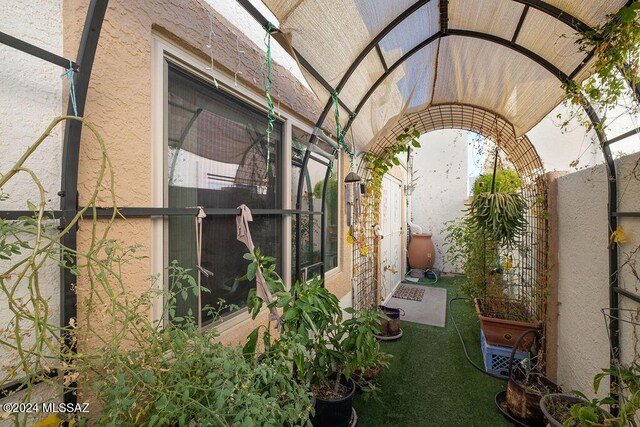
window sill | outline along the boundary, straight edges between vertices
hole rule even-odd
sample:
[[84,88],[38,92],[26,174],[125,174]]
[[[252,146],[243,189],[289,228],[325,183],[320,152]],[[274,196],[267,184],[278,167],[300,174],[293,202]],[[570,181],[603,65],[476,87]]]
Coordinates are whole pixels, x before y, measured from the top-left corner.
[[[215,328],[219,334],[225,333],[241,325],[253,320],[247,308],[244,308],[234,313],[230,314],[227,318],[220,319],[219,321],[210,323],[202,328],[204,329],[211,328]],[[263,308],[259,313],[256,318],[262,316],[263,314],[268,312],[267,308]]]

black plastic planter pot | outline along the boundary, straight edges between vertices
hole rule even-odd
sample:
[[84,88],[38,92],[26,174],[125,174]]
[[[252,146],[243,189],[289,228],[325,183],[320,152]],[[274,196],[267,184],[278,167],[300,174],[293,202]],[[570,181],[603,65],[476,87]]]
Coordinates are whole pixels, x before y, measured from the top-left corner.
[[349,394],[344,398],[337,400],[326,400],[316,396],[315,399],[315,414],[312,418],[312,424],[316,427],[350,427],[352,418],[352,405],[356,387],[355,382],[351,379],[347,380],[343,377],[340,381],[350,389]]

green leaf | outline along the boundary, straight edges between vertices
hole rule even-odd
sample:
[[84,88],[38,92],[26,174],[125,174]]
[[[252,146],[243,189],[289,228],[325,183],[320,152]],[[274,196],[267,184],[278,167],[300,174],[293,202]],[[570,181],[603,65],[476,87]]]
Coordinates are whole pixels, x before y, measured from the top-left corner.
[[253,280],[255,278],[257,269],[257,265],[256,263],[252,263],[248,265],[246,277],[249,281]]
[[259,333],[259,328],[254,329],[251,333],[250,333],[247,339],[247,343],[244,345],[243,349],[243,353],[246,357],[255,354]]
[[625,23],[630,23],[634,21],[636,17],[636,14],[634,10],[630,8],[626,7],[620,10],[617,14],[621,21]]
[[300,314],[300,310],[298,308],[294,307],[292,308],[291,308],[285,312],[282,319],[286,322],[295,318]]
[[155,376],[152,371],[148,370],[144,370],[142,374],[142,380],[146,383],[151,385],[155,384],[156,380]]
[[277,307],[281,308],[287,306],[293,298],[292,295],[287,293],[287,294],[282,295],[277,301],[276,306]]

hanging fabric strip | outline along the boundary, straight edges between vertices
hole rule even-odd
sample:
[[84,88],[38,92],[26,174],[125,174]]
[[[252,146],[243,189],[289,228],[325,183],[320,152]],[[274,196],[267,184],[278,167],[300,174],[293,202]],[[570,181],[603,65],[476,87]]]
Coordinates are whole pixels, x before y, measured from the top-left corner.
[[[240,211],[236,218],[237,232],[237,240],[245,244],[247,248],[252,255],[255,255],[255,247],[250,233],[249,222],[253,221],[252,215],[250,210],[246,205],[242,204],[238,208]],[[259,267],[256,272],[256,293],[258,297],[268,304],[273,301],[273,297],[266,284],[263,273]],[[270,313],[269,320],[276,320],[279,324],[280,317],[275,308],[272,308]]]

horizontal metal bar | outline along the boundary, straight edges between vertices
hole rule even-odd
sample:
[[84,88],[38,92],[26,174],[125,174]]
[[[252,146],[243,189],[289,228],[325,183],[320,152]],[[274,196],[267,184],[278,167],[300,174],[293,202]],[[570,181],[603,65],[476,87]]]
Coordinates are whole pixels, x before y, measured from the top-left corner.
[[[198,208],[166,208],[160,207],[156,208],[150,207],[125,207],[117,209],[125,218],[159,216],[195,216],[198,212]],[[277,215],[306,214],[322,214],[322,211],[308,211],[288,209],[251,209],[252,215]],[[240,210],[231,208],[227,209],[211,208],[204,208],[205,214],[209,216],[226,215],[236,215],[240,214]],[[113,208],[96,208],[96,215],[99,217],[109,217],[113,215]],[[89,209],[84,213],[83,217],[93,217],[93,209]]]
[[[38,213],[33,211],[27,210],[5,210],[0,212],[0,219],[11,220],[17,220],[23,217],[27,217],[32,218]],[[45,211],[45,215],[50,218],[52,214],[55,219],[61,217],[64,212],[57,210],[55,211]]]
[[311,264],[307,266],[303,267],[303,269],[307,269],[308,270],[320,267],[325,263],[321,261],[320,261],[313,264]]
[[[29,379],[21,379],[3,385],[0,389],[0,399],[5,398],[28,387]],[[57,377],[58,373],[56,369],[52,369],[49,373],[43,371],[33,377],[39,377],[39,379],[30,383],[32,384],[38,384],[42,382],[46,379],[51,379]]]
[[319,147],[313,144],[309,146],[309,150],[313,153],[314,153],[322,157],[330,162],[334,160],[335,160],[335,156],[331,154],[326,152]]
[[512,0],[514,1],[536,9],[562,22],[568,26],[582,33],[592,30],[590,26],[575,16],[542,0]]
[[[296,55],[298,60],[303,67],[322,85],[329,94],[332,94],[338,90],[333,88],[319,73],[298,51],[294,49]],[[353,115],[353,111],[338,97],[338,102],[341,107],[348,112],[351,117]],[[331,100],[328,101],[331,102]]]
[[240,5],[264,28],[266,29],[269,25],[274,26],[275,24],[270,22],[266,17],[262,15],[262,13],[258,11],[256,7],[248,0],[237,0]]
[[622,289],[618,287],[614,287],[613,290],[620,295],[621,295],[634,301],[640,303],[640,295],[630,292],[624,289]]
[[323,130],[317,127],[314,127],[312,134],[314,135],[329,145],[336,150],[339,150],[340,146],[327,135],[325,134]]
[[[56,65],[60,66],[65,69],[68,69],[71,63],[71,67],[75,72],[79,71],[79,66],[77,63],[31,44],[0,31],[0,43],[4,44],[8,46]],[[27,72],[27,69],[22,71]]]
[[634,135],[640,135],[640,127],[637,128],[632,130],[631,130],[606,141],[605,145],[609,145],[611,144],[627,138]]
[[[157,208],[135,207],[119,208],[119,211],[125,218],[132,217],[171,216],[195,216],[198,212],[198,208]],[[287,215],[298,214],[322,214],[322,211],[309,211],[289,209],[256,209],[251,211],[253,215],[277,215],[282,214]],[[33,218],[36,212],[25,210],[18,211],[0,211],[0,219],[9,220],[18,220],[24,217]],[[212,216],[217,215],[234,215],[239,214],[239,209],[225,209],[205,208],[205,213]],[[96,215],[99,217],[110,217],[113,213],[113,209],[109,208],[96,208]],[[63,216],[64,212],[58,210],[56,211],[46,211],[45,214],[48,218],[57,219]],[[89,218],[93,216],[93,212],[90,207],[83,215],[84,218]]]
[[462,30],[454,29],[456,30],[449,30],[448,34],[444,34],[444,36],[449,35],[461,36],[485,40],[510,48],[522,54],[544,68],[563,82],[569,82],[569,77],[552,63],[541,56],[526,48],[520,45],[512,43],[510,41],[491,34],[476,31]]
[[388,66],[385,59],[380,47],[379,44],[376,44],[375,47],[376,50],[380,61],[383,67],[385,73],[386,72],[388,71]]
[[621,217],[640,217],[640,212],[636,212],[630,211],[632,212],[612,212],[612,216]]

